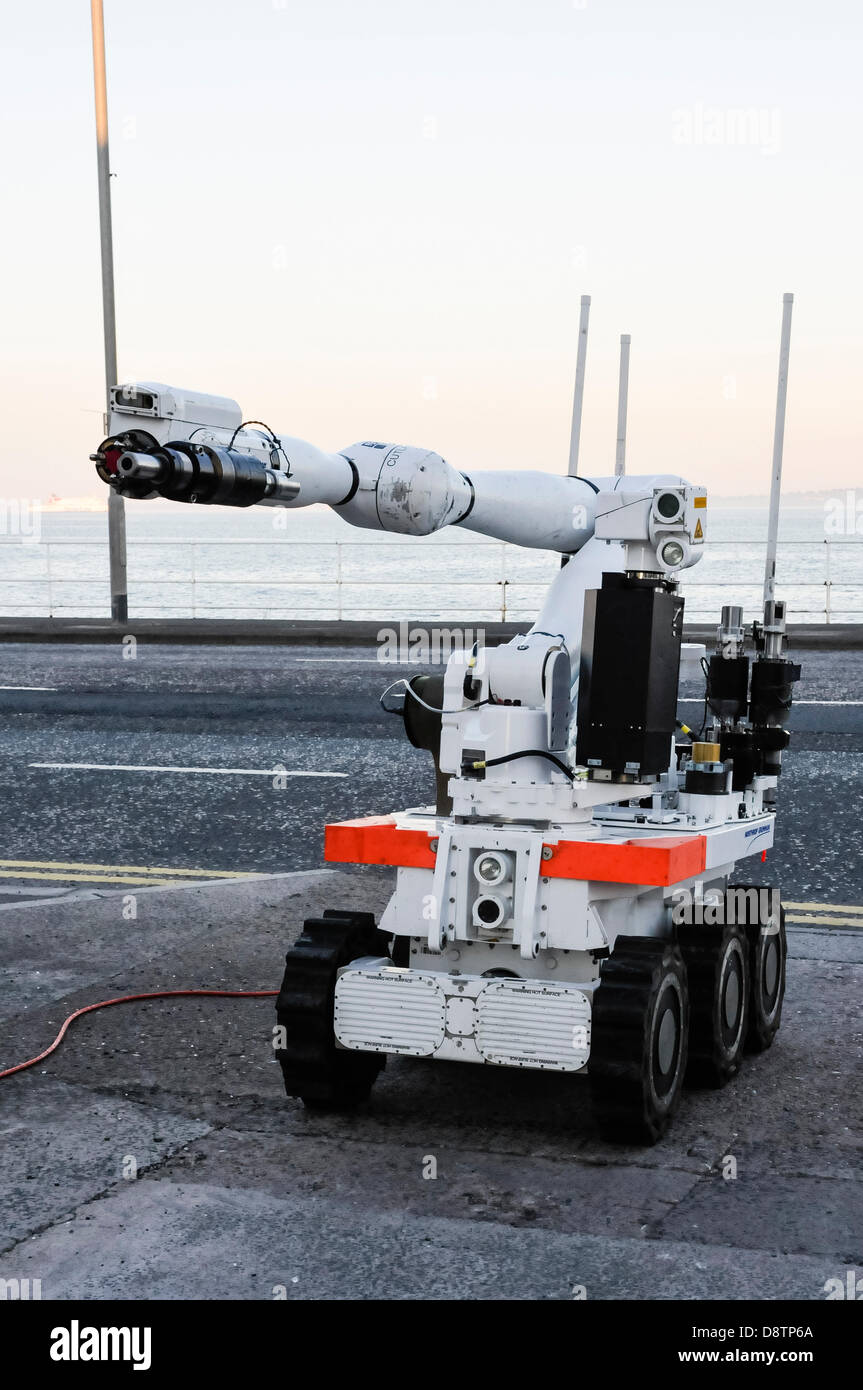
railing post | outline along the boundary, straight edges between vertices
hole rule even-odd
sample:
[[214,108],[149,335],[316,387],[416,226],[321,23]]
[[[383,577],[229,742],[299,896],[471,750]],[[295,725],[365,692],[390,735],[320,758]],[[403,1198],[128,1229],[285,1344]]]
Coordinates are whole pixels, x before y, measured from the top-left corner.
[[197,619],[197,571],[196,560],[197,542],[191,541],[191,581],[192,595],[193,619]]
[[830,563],[830,540],[826,536],[824,540],[825,550],[825,608],[826,624],[830,626],[831,620],[831,593],[832,585]]
[[337,559],[336,574],[337,596],[337,620],[342,621],[342,542],[336,542]]
[[49,618],[53,617],[52,577],[51,560],[51,543],[49,540],[46,544],[46,569],[48,593],[48,598]]

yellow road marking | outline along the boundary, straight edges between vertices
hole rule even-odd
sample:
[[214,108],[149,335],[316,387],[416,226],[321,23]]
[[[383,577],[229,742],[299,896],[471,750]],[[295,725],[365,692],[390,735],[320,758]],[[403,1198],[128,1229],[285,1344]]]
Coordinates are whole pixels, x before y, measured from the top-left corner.
[[109,865],[62,861],[33,861],[18,859],[0,859],[0,876],[37,877],[43,875],[37,874],[3,874],[3,870],[23,869],[46,870],[80,870],[90,874],[124,874],[192,877],[199,878],[256,878],[259,874],[236,871],[217,871],[213,870],[119,865]]
[[846,918],[829,915],[814,915],[810,916],[788,915],[786,921],[790,924],[799,924],[811,926],[820,925],[836,925],[863,929],[863,921],[858,918]]
[[801,902],[789,902],[783,900],[785,908],[793,910],[811,912],[821,911],[836,912],[846,912],[863,914],[863,906],[829,903]]
[[59,872],[31,872],[9,875],[0,878],[0,892],[4,881],[25,879],[29,880],[58,880],[69,883],[94,884],[124,883],[139,886],[151,886],[164,884],[173,881],[165,878],[112,875],[77,875]]

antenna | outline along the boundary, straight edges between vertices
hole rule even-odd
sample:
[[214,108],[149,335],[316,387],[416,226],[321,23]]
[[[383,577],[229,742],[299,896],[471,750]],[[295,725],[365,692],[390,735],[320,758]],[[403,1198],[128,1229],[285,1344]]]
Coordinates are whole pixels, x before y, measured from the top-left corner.
[[763,598],[765,605],[775,600],[775,579],[785,422],[793,297],[793,293],[784,293],[777,391],[767,545]]
[[573,404],[568,474],[573,477],[577,476],[585,376],[587,340],[590,306],[591,300],[589,295],[582,295],[581,300],[581,308]]
[[630,348],[631,338],[627,333],[620,337],[620,363],[618,409],[616,454],[615,459],[615,476],[623,476],[625,471],[625,457]]

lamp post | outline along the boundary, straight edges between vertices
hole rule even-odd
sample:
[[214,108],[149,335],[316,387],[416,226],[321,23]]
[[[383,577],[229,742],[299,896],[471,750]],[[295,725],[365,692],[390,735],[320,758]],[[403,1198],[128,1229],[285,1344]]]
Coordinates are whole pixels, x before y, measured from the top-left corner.
[[[110,393],[117,380],[115,303],[114,290],[110,176],[103,7],[102,0],[91,0],[91,9],[98,173],[106,403],[106,435],[108,431],[107,422],[111,407]],[[108,518],[111,618],[118,623],[125,623],[128,617],[126,539],[124,500],[112,487],[108,500]]]

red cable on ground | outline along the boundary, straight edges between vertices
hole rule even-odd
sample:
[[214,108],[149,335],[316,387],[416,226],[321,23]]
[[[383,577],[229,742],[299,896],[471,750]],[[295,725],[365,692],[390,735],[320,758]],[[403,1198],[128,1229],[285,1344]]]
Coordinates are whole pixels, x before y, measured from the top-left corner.
[[243,990],[215,990],[185,989],[133,994],[100,1001],[78,1009],[66,1018],[55,1039],[48,1048],[36,1056],[12,1067],[0,1071],[0,1079],[32,1067],[52,1054],[59,1046],[72,1022],[83,1015],[93,1011],[119,1004],[156,998],[201,996],[216,997],[241,997],[256,998],[277,996],[278,990],[247,991]]

